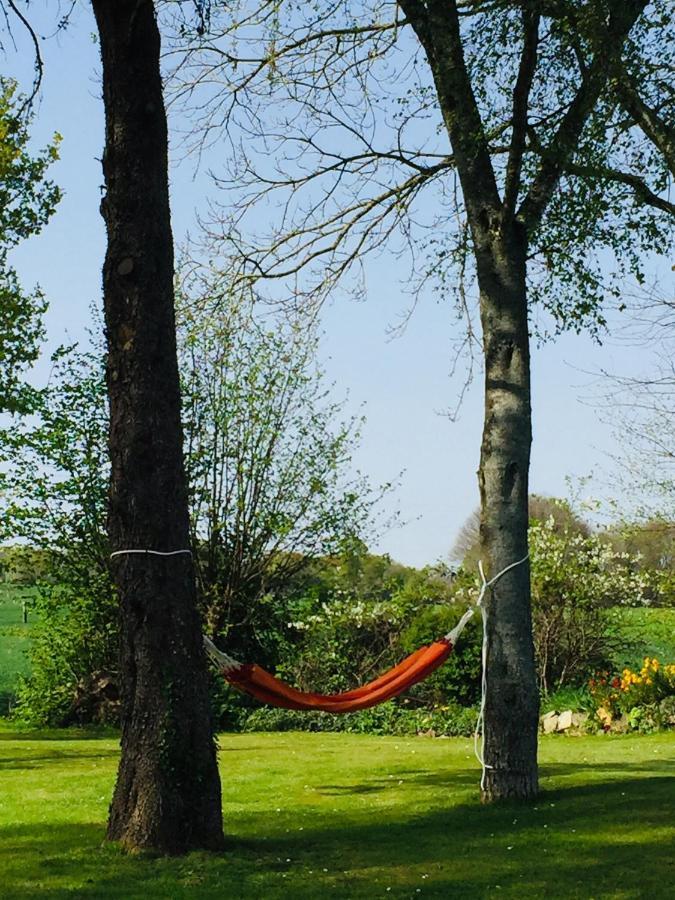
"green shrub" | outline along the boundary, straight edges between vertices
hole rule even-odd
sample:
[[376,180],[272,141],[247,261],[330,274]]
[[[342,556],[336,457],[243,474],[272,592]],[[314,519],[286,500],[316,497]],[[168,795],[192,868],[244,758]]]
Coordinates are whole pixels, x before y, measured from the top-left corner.
[[321,712],[306,712],[268,707],[260,707],[252,712],[242,724],[242,730],[248,732],[271,731],[341,732],[386,735],[411,735],[423,733],[438,736],[471,736],[474,732],[477,719],[477,709],[455,705],[434,709],[415,709],[390,701],[370,709],[343,715],[337,715]]
[[209,666],[209,691],[214,730],[237,732],[243,729],[243,725],[254,708],[255,701],[246,695],[232,688],[219,672]]
[[664,725],[675,726],[675,695],[670,695],[659,702],[659,711]]
[[[468,623],[456,647],[442,666],[426,680],[416,685],[410,695],[430,707],[451,704],[469,706],[480,700],[482,626],[479,615],[477,615]],[[422,645],[430,643],[447,633],[456,625],[466,607],[458,604],[433,606],[419,611],[402,633],[400,641],[402,656],[411,653]]]
[[668,724],[666,719],[663,714],[659,704],[654,703],[636,707],[630,710],[627,715],[628,725],[631,730],[644,734],[650,734],[658,731]]
[[[32,628],[30,653],[31,675],[20,682],[14,716],[33,725],[61,725],[70,721],[78,691],[94,673],[104,672],[115,675],[117,660],[117,605],[107,573],[83,569],[77,573],[71,567],[68,584],[46,586],[40,589],[34,602],[38,621]],[[95,713],[92,721],[99,721]]]
[[571,687],[566,687],[542,696],[540,710],[542,715],[552,711],[559,711],[568,710],[590,712],[596,707],[588,687],[575,688]]

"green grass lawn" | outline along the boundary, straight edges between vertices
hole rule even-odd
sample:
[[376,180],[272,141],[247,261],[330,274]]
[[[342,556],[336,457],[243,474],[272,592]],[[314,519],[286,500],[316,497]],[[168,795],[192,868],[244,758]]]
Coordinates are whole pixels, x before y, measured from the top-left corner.
[[224,735],[220,739],[224,813],[229,845],[221,855],[196,854],[171,860],[128,857],[103,842],[105,818],[117,761],[117,738],[58,732],[35,735],[16,733],[0,729],[0,895],[3,899],[31,897],[128,898],[344,898],[489,897],[670,898],[675,894],[675,734],[544,739],[541,750],[543,793],[533,804],[481,808],[477,798],[477,769],[469,740],[309,734]]

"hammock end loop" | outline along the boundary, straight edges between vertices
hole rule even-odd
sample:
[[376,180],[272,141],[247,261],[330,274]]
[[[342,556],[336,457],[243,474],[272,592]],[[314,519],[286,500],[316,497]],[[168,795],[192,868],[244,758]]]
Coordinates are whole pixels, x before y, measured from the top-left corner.
[[204,647],[208,655],[221,671],[226,674],[240,668],[242,664],[229,655],[218,649],[208,636],[202,635]]
[[466,625],[473,615],[475,611],[475,607],[470,607],[465,612],[455,627],[443,637],[444,639],[450,643],[454,648],[456,645],[458,640]]

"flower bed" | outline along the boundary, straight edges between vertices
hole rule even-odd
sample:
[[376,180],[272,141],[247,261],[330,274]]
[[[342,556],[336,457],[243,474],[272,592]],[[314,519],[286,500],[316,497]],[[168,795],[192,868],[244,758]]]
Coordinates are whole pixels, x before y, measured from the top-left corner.
[[633,730],[648,732],[675,725],[675,663],[663,664],[656,658],[645,657],[641,668],[638,672],[625,667],[620,675],[611,676],[608,672],[598,673],[589,682],[589,689],[595,709],[593,720],[604,730]]

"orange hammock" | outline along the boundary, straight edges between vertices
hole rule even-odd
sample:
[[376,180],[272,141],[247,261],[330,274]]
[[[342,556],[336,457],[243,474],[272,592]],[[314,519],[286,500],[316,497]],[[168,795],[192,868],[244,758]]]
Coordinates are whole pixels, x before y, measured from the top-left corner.
[[414,652],[395,667],[373,681],[356,689],[342,693],[330,695],[299,691],[272,675],[256,664],[242,664],[218,650],[208,638],[204,638],[206,649],[230,684],[263,702],[278,707],[299,710],[320,710],[333,713],[346,713],[368,708],[393,698],[427,677],[443,664],[451,652],[461,631],[473,612],[469,609],[456,628],[443,638]]

